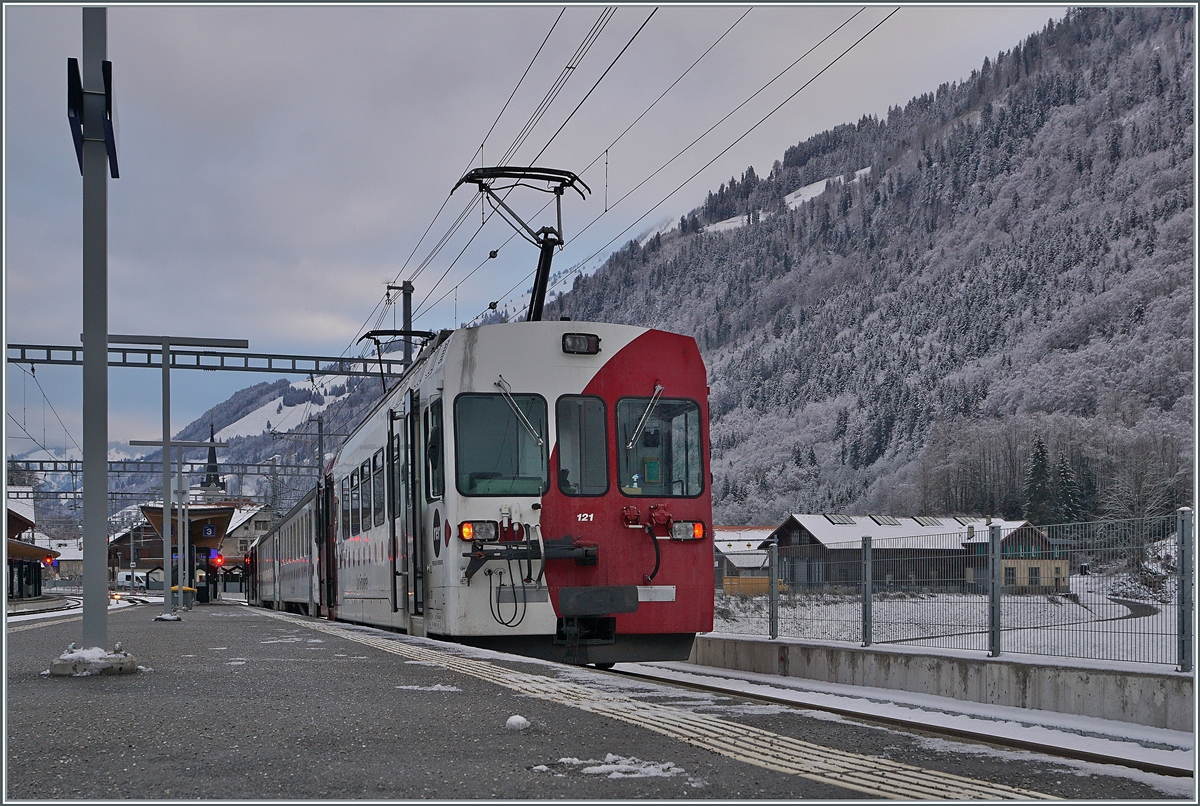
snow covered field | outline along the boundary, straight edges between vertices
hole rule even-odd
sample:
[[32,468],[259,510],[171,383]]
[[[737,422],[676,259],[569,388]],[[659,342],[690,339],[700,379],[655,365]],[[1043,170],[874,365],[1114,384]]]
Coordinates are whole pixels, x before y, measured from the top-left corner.
[[[1156,601],[1162,594],[1139,589],[1138,583],[1127,574],[1071,578],[1071,595],[1004,595],[1001,601],[1001,651],[1104,660],[1176,664],[1178,610],[1173,601]],[[988,651],[988,598],[985,594],[885,591],[877,592],[872,602],[872,641]],[[779,630],[783,637],[862,643],[862,595],[825,588],[813,593],[780,595]],[[767,596],[726,595],[718,589],[715,605],[714,632],[767,636],[769,632],[769,604]]]
[[[216,440],[225,440],[245,436],[257,436],[272,428],[279,431],[286,431],[299,425],[309,416],[315,416],[346,397],[350,393],[344,393],[340,396],[324,395],[323,404],[309,403],[298,406],[283,406],[282,396],[274,398],[236,421],[226,426],[216,433]],[[315,384],[306,380],[292,383],[292,389],[304,391],[314,388],[327,388],[340,379],[334,376],[318,376]]]

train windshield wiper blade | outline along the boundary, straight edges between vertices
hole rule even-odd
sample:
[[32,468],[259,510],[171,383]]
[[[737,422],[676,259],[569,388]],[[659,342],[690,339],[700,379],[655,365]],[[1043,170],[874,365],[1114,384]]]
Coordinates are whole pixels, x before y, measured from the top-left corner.
[[650,415],[663,391],[663,385],[656,383],[654,389],[653,394],[633,434],[626,447],[627,450],[631,450],[634,446],[641,434]]
[[520,409],[508,388],[507,382],[499,375],[499,381],[494,384],[500,391],[502,395],[521,423],[536,442],[539,447],[543,447],[544,443],[542,438],[537,432],[525,415]]

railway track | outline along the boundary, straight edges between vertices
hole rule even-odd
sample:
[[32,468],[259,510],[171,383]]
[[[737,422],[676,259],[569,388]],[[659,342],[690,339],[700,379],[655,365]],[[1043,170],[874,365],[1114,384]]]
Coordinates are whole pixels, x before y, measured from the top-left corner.
[[867,723],[875,723],[936,736],[957,738],[1002,747],[1032,751],[1059,757],[1104,764],[1124,766],[1146,772],[1177,777],[1193,777],[1192,771],[1147,761],[1092,752],[1086,750],[998,735],[981,731],[963,730],[895,717],[880,715],[865,715],[859,710],[840,708],[821,703],[799,702],[792,699],[748,692],[740,688],[680,680],[674,677],[656,674],[643,667],[637,670],[613,669],[606,673],[627,678],[651,681],[659,684],[672,685],[692,690],[738,697],[752,701],[831,713]]

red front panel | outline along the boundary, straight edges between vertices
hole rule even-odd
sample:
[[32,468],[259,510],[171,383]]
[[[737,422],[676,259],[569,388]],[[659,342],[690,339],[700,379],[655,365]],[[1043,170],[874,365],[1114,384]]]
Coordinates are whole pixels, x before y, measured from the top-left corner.
[[[675,586],[675,602],[641,601],[637,612],[616,616],[617,633],[690,633],[711,631],[713,622],[714,590],[707,387],[706,369],[693,338],[650,329],[609,358],[583,392],[602,399],[605,405],[609,488],[603,496],[566,496],[553,481],[558,478],[558,447],[551,456],[551,486],[542,500],[542,537],[548,541],[568,535],[599,547],[597,565],[584,567],[569,559],[546,562],[546,578],[555,612],[560,615],[558,596],[560,588],[592,586]],[[661,383],[663,399],[691,399],[699,405],[703,490],[692,498],[631,495],[621,492],[615,415],[620,398],[650,398],[656,385]],[[623,509],[637,507],[642,525],[648,523],[651,504],[665,508],[675,521],[701,521],[705,527],[704,539],[681,541],[662,539],[656,540],[660,553],[659,568],[652,581],[647,579],[655,567],[655,547],[645,528],[628,528]],[[656,533],[667,534],[660,526]]]

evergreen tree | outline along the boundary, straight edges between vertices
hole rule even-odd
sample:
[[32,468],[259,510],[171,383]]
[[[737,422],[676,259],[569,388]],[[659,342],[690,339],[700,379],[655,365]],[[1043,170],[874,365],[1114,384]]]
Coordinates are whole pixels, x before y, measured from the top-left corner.
[[1051,477],[1047,447],[1039,435],[1035,440],[1029,461],[1029,466],[1024,483],[1025,517],[1035,524],[1045,524],[1053,520],[1053,496],[1051,488]]
[[1080,487],[1066,454],[1060,451],[1057,457],[1053,480],[1054,499],[1053,504],[1053,509],[1055,520],[1061,523],[1071,523],[1080,519],[1081,509],[1081,492]]

